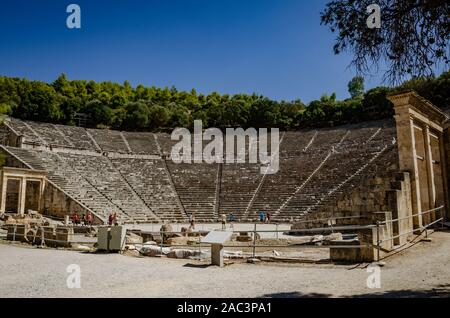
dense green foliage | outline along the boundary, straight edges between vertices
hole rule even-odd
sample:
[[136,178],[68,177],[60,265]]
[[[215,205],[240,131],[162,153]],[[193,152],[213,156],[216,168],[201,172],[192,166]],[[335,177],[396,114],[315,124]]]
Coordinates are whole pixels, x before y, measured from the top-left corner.
[[[349,52],[353,57],[351,64],[358,72],[365,73],[378,69],[382,64],[386,65],[385,77],[391,83],[398,83],[406,77],[424,77],[433,76],[436,70],[444,66],[445,71],[449,69],[450,63],[450,44],[449,40],[450,28],[449,18],[450,12],[450,2],[446,0],[377,0],[333,0],[328,2],[321,14],[321,23],[329,27],[336,37],[333,49],[334,53]],[[374,4],[379,8],[380,27],[369,27],[368,21],[374,21],[375,13]],[[369,10],[372,14],[365,13]]]
[[109,82],[97,83],[93,81],[69,80],[63,74],[50,84],[42,82],[16,78],[0,77],[0,112],[21,119],[74,125],[78,123],[76,119],[77,113],[86,114],[89,119],[87,123],[88,127],[107,127],[117,129],[139,131],[151,131],[182,126],[191,127],[195,119],[202,119],[204,127],[278,127],[282,129],[296,129],[304,127],[315,127],[335,125],[389,117],[393,114],[392,105],[384,98],[390,93],[413,89],[438,106],[448,106],[450,98],[450,71],[437,78],[413,79],[394,89],[379,87],[364,92],[364,84],[362,78],[356,77],[349,84],[349,91],[352,98],[338,101],[335,94],[326,95],[306,105],[299,100],[291,101],[274,101],[259,95],[236,94],[232,96],[215,93],[207,95],[199,94],[194,90],[186,92],[175,89],[138,86],[134,88],[127,82],[120,84]]

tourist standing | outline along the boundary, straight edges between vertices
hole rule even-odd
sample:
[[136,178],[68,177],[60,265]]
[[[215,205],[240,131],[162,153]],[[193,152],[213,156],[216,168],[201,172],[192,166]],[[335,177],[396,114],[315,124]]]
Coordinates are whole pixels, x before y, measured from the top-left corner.
[[190,218],[190,227],[191,229],[195,229],[195,219],[194,215],[191,214],[189,220]]
[[225,230],[226,228],[226,214],[222,214],[221,217],[222,230]]
[[108,217],[108,225],[111,226],[112,226],[114,219],[113,220],[114,216],[113,218],[113,213],[110,213]]
[[262,224],[265,220],[265,213],[262,211],[260,211],[259,215],[259,219]]
[[93,216],[91,212],[89,210],[86,217],[87,224],[88,226],[92,226],[93,220]]

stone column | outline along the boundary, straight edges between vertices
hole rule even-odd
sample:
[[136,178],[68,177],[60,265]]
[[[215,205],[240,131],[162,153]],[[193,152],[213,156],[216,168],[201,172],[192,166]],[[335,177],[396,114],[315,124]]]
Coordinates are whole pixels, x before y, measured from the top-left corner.
[[5,212],[6,204],[6,199],[7,183],[8,179],[5,175],[3,171],[2,170],[1,177],[2,175],[1,186],[1,202],[0,211]]
[[43,212],[43,202],[45,186],[45,179],[41,179],[40,182],[39,190],[38,207],[38,212],[41,213]]
[[[434,172],[431,144],[430,130],[429,125],[425,125],[425,150],[427,167],[427,171],[429,188],[429,192],[430,208],[436,208],[436,190]],[[434,213],[431,213],[424,215],[425,219],[431,222],[435,219],[434,217]]]
[[433,161],[432,154],[431,145],[430,134],[430,130],[428,125],[427,124],[425,128],[426,138],[426,142],[425,146],[427,159],[427,170],[429,175],[430,191],[430,196],[431,206],[434,206],[436,201],[436,193],[434,175]]
[[18,214],[22,215],[22,217],[25,213],[25,207],[26,189],[26,179],[27,178],[23,177],[21,179],[20,177],[20,182],[19,201],[19,205]]
[[417,161],[416,138],[414,129],[416,129],[414,126],[414,121],[413,117],[409,115],[409,123],[411,137],[410,152],[412,155],[411,176],[411,187],[413,215],[415,215],[413,218],[413,225],[415,229],[420,229],[423,224],[423,215],[416,215],[416,214],[423,212],[422,207],[422,201],[421,194],[419,173],[419,169]]

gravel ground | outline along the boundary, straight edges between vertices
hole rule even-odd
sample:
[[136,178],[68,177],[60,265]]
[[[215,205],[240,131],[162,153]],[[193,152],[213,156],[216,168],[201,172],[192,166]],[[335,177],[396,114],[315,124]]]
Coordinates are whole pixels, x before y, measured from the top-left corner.
[[[70,251],[32,248],[4,244],[0,244],[0,297],[310,297],[315,296],[340,297],[377,296],[390,297],[413,296],[450,296],[450,232],[437,232],[432,235],[432,242],[422,242],[386,260],[386,266],[381,269],[381,289],[370,289],[365,285],[369,274],[364,264],[348,266],[329,265],[255,264],[237,263],[221,268],[199,264],[194,261],[186,260],[129,257],[116,254],[88,254]],[[81,289],[69,289],[65,283],[69,274],[66,271],[68,264],[78,264],[81,269]]]

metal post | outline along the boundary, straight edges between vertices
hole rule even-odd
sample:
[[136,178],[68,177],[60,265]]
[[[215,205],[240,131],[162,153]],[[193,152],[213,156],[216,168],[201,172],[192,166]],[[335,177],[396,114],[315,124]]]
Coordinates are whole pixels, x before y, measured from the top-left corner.
[[376,222],[377,238],[377,262],[381,261],[380,260],[380,222],[378,221]]
[[253,258],[255,258],[256,252],[256,222],[254,225],[253,243]]
[[44,247],[45,242],[44,241],[44,229],[45,228],[41,227],[41,242],[40,246],[43,247]]
[[163,247],[164,235],[165,231],[162,231],[161,240],[161,246],[160,255],[164,254],[162,253],[163,249]]
[[16,232],[17,225],[15,223],[13,233],[13,242],[15,242]]
[[440,215],[441,219],[441,227],[443,231],[445,227],[445,221],[444,212],[444,208],[441,208],[440,211],[441,211]]

